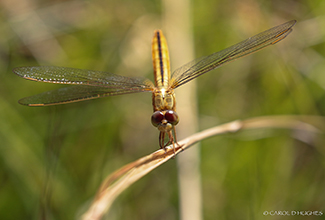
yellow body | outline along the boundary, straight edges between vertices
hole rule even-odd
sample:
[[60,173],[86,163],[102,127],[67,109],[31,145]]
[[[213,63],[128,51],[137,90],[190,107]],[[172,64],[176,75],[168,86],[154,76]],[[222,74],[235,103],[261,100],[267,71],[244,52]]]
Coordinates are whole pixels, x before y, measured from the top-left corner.
[[165,38],[161,30],[155,30],[152,42],[152,55],[154,71],[155,89],[152,94],[153,94],[153,105],[154,111],[158,111],[171,110],[175,111],[176,105],[174,92],[172,88],[170,88],[170,68],[169,53],[167,43]]

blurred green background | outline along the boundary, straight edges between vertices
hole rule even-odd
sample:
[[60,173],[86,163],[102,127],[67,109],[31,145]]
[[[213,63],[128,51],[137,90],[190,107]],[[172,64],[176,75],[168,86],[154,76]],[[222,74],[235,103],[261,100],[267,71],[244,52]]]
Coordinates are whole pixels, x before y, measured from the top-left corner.
[[[16,103],[20,98],[60,87],[60,85],[32,82],[18,77],[12,71],[13,67],[24,66],[53,65],[106,71],[128,76],[145,76],[152,79],[151,49],[151,38],[155,29],[163,29],[164,11],[159,0],[64,1],[0,0],[0,180],[0,219],[73,219],[85,211],[104,177],[123,165],[158,149],[158,131],[149,123],[152,111],[150,94],[136,94],[112,97],[52,107],[25,107]],[[200,130],[234,120],[267,115],[324,115],[325,109],[325,59],[325,1],[209,0],[191,0],[191,15],[196,57],[208,55],[272,27],[293,19],[298,21],[292,33],[283,41],[258,53],[234,62],[197,79],[199,120]],[[284,130],[261,129],[214,137],[201,142],[201,164],[203,207],[203,219],[325,219],[325,216],[263,216],[264,211],[325,211],[325,190],[324,135]],[[176,162],[172,160],[155,170],[128,189],[117,199],[106,219],[178,219],[179,211]],[[172,69],[178,68],[171,63]]]

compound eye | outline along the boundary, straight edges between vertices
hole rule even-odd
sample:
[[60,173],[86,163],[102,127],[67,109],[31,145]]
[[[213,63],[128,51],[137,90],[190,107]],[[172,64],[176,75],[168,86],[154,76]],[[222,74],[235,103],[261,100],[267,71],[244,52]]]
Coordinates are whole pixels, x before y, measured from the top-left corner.
[[173,125],[174,125],[178,124],[179,120],[177,113],[171,110],[167,110],[169,111],[166,111],[165,115],[165,119],[170,123]]
[[156,127],[159,125],[164,118],[164,114],[160,111],[155,111],[152,115],[151,120],[152,124]]

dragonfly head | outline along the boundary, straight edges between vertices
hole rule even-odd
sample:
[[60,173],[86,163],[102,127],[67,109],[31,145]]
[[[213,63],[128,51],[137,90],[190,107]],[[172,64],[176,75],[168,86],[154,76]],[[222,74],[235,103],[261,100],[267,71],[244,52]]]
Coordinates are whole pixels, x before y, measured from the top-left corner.
[[157,127],[159,131],[164,132],[169,132],[174,126],[178,124],[179,120],[178,116],[176,112],[172,110],[166,110],[162,111],[155,111],[152,116],[151,119],[152,124],[156,127]]

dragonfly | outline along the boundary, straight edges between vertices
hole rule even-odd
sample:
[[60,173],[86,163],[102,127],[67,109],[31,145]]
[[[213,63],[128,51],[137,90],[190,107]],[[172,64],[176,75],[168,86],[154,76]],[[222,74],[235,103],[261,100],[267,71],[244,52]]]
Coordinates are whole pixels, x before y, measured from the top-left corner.
[[152,55],[154,74],[154,83],[148,79],[139,77],[129,77],[113,74],[108,72],[62,67],[48,66],[26,67],[17,67],[12,71],[19,76],[29,80],[49,83],[66,84],[72,85],[32,96],[23,98],[19,100],[19,104],[30,106],[45,106],[63,104],[104,97],[134,93],[145,92],[152,92],[153,113],[151,117],[151,122],[159,131],[159,147],[166,150],[167,145],[173,144],[174,153],[177,142],[175,126],[179,123],[179,117],[176,111],[176,102],[174,90],[175,89],[204,74],[222,65],[260,50],[270,45],[273,45],[284,39],[291,31],[296,22],[295,19],[287,22],[260,33],[225,49],[207,56],[200,57],[178,68],[171,74],[168,48],[166,40],[161,30],[155,30],[152,42]]

